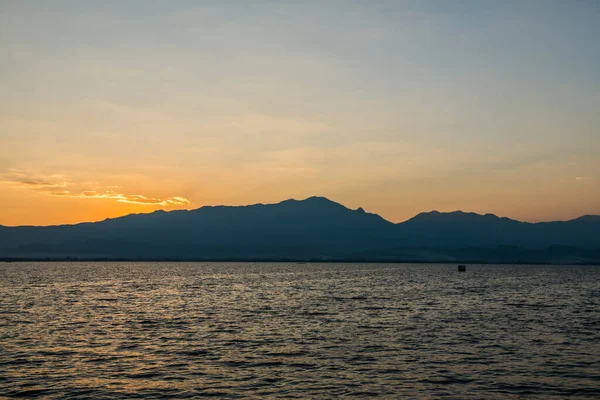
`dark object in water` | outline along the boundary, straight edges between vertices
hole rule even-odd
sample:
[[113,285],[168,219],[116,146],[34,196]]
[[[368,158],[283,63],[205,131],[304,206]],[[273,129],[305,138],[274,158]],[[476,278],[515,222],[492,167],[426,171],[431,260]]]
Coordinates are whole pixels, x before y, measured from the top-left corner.
[[458,265],[458,271],[461,272],[465,272],[466,270],[466,266],[464,265]]

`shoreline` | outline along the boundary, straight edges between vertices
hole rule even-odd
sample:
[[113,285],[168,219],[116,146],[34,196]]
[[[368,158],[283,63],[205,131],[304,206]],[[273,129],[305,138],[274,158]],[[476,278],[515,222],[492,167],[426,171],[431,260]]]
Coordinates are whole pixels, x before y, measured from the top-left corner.
[[478,260],[417,260],[395,259],[384,260],[370,259],[272,259],[261,258],[253,259],[252,258],[240,259],[235,258],[229,259],[174,258],[76,258],[72,257],[58,258],[52,258],[0,257],[0,263],[48,262],[158,262],[181,263],[197,262],[216,263],[284,263],[307,264],[455,264],[478,265],[541,265],[564,266],[600,266],[600,261],[578,262],[523,261]]

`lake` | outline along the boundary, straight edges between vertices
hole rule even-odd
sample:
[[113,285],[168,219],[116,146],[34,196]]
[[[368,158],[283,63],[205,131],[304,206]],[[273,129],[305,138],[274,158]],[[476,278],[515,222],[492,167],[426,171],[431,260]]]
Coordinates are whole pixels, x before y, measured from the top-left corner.
[[50,398],[179,398],[208,396],[220,398],[323,398],[348,397],[493,399],[522,396],[530,398],[600,397],[600,266],[467,265],[467,272],[457,272],[457,264],[325,264],[271,263],[130,263],[74,262],[70,263],[0,263],[0,396],[44,396]]

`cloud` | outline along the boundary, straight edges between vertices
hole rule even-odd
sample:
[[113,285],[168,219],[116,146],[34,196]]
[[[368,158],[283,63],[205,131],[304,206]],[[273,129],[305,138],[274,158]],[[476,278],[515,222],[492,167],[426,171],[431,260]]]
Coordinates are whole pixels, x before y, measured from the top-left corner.
[[53,195],[65,195],[69,197],[75,197],[103,199],[113,199],[118,202],[125,203],[143,205],[158,205],[162,206],[175,205],[186,205],[191,204],[189,200],[183,197],[170,197],[162,199],[160,198],[147,197],[143,195],[135,194],[136,195],[119,193],[107,190],[103,192],[90,191],[86,191],[78,193],[49,193]]
[[24,180],[19,182],[20,183],[24,185],[37,186],[35,187],[53,186],[53,183],[45,181],[39,180]]
[[161,198],[147,197],[143,195],[135,194],[124,194],[109,190],[107,190],[100,192],[92,190],[88,190],[80,192],[72,192],[67,190],[59,191],[45,191],[46,194],[54,196],[61,196],[92,199],[112,199],[118,201],[116,202],[143,205],[163,206],[176,205],[186,205],[191,204],[189,200],[183,197],[170,197],[162,199]]
[[585,177],[575,177],[575,180],[580,181],[588,179]]
[[36,189],[41,188],[51,188],[66,187],[67,183],[64,175],[56,174],[46,176],[42,176],[25,172],[17,169],[8,169],[5,173],[0,172],[0,183],[7,183],[13,186],[22,186]]
[[112,189],[118,189],[118,186],[107,186],[103,189],[99,189],[97,183],[95,189],[82,188],[83,184],[79,184],[69,180],[63,175],[51,175],[43,177],[26,173],[19,170],[9,170],[8,172],[0,175],[0,183],[4,183],[14,187],[18,187],[27,188],[44,194],[50,196],[56,196],[87,199],[110,199],[122,203],[155,206],[180,206],[192,204],[186,197],[176,196],[164,198],[149,197],[139,194],[131,194],[121,193]]

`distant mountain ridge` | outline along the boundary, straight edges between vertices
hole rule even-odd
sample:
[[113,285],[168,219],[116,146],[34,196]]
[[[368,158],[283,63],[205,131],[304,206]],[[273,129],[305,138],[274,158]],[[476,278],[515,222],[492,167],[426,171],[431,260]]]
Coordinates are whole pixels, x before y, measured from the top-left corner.
[[147,214],[134,214],[93,223],[39,227],[28,226],[0,227],[0,258],[63,258],[70,257],[86,259],[187,259],[270,260],[287,259],[310,260],[384,260],[431,261],[469,259],[480,261],[533,262],[553,262],[552,257],[559,257],[561,262],[600,262],[600,253],[596,259],[594,249],[600,249],[600,216],[588,215],[568,221],[529,223],[489,214],[466,213],[461,211],[443,213],[435,211],[419,214],[404,222],[395,224],[362,209],[353,210],[323,197],[311,197],[304,200],[287,200],[274,204],[259,204],[244,206],[205,206],[194,210],[158,211]]

